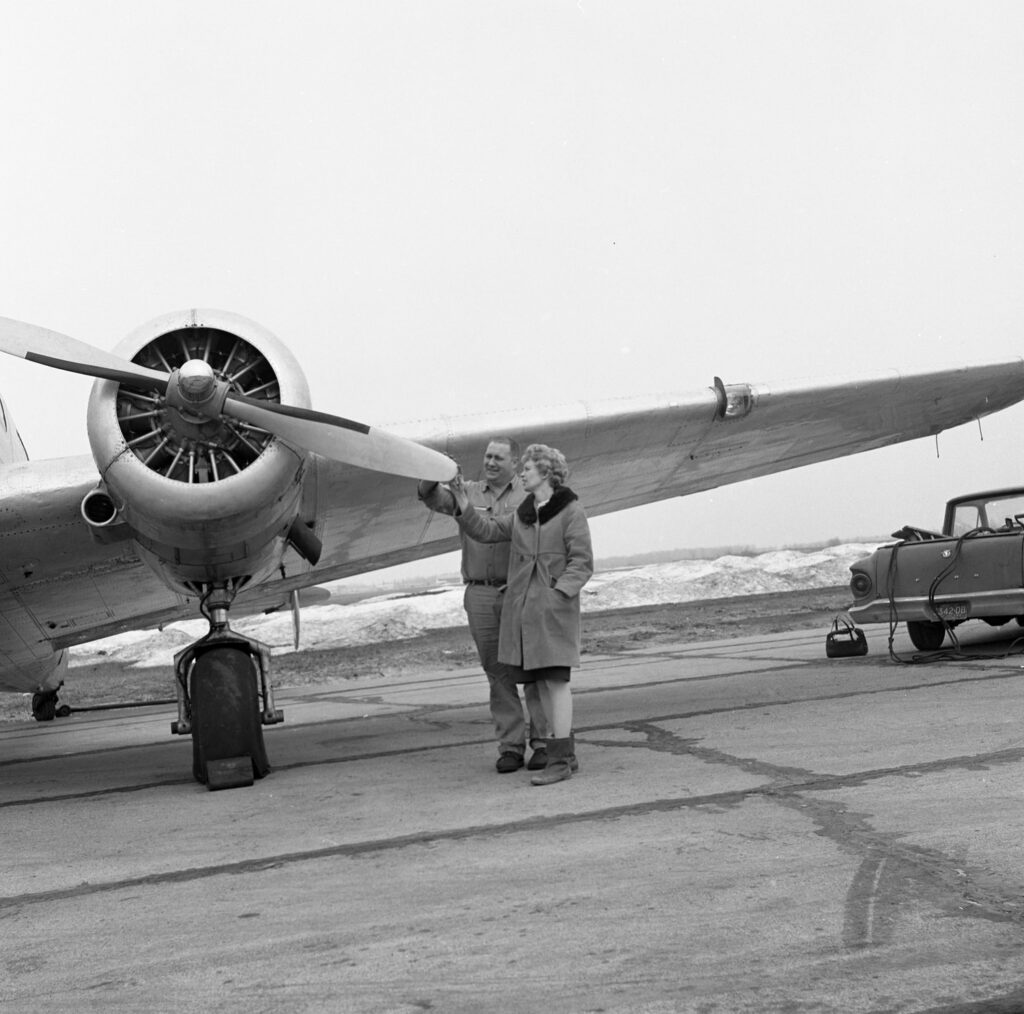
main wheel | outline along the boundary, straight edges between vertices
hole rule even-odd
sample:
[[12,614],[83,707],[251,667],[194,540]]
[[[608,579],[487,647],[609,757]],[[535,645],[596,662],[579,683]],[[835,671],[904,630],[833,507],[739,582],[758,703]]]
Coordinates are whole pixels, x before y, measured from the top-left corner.
[[945,624],[940,621],[907,621],[907,630],[911,641],[918,650],[925,651],[934,651],[940,648],[945,638],[946,630]]
[[207,650],[198,655],[192,670],[190,696],[191,700],[194,778],[212,789],[251,785],[254,778],[263,778],[270,770],[263,738],[255,664],[249,653],[237,647],[219,646]]
[[33,717],[38,721],[53,721],[57,712],[57,695],[55,691],[43,691],[33,694],[31,705]]

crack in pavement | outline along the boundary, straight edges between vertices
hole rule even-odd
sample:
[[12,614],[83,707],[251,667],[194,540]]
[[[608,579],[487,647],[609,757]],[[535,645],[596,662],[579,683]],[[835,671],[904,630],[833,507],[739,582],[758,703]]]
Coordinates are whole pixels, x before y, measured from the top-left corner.
[[902,843],[898,833],[880,832],[869,825],[869,815],[849,811],[843,804],[814,798],[813,793],[855,787],[881,778],[963,767],[970,769],[1020,761],[1023,749],[840,775],[823,775],[797,768],[783,767],[706,748],[647,722],[632,722],[619,728],[646,734],[643,744],[585,739],[580,744],[649,750],[696,757],[710,763],[729,764],[766,777],[764,785],[704,795],[655,799],[587,811],[552,814],[500,823],[421,831],[402,836],[333,845],[329,847],[254,858],[0,898],[0,914],[24,906],[158,884],[187,882],[221,876],[256,873],[272,868],[325,859],[351,857],[476,838],[528,833],[574,824],[600,823],[629,817],[690,809],[738,807],[752,797],[765,799],[809,817],[820,835],[861,860],[847,892],[843,939],[848,950],[879,946],[890,940],[900,907],[927,901],[948,914],[1016,924],[1024,923],[1024,890],[1012,893],[995,877],[957,862],[942,852]]
[[[906,778],[956,770],[986,770],[998,765],[1019,764],[1024,757],[1024,746],[832,776],[793,766],[775,765],[753,757],[742,757],[704,746],[698,738],[679,736],[664,727],[664,723],[702,716],[806,703],[810,700],[832,700],[1020,677],[1019,670],[1003,670],[972,677],[752,703],[576,728],[582,743],[619,749],[643,749],[734,768],[762,779],[764,784],[736,791],[651,800],[583,812],[557,814],[496,824],[422,831],[404,836],[343,844],[329,848],[291,853],[0,898],[0,909],[8,912],[23,905],[156,884],[254,872],[273,867],[333,857],[344,857],[477,837],[527,833],[533,830],[691,808],[739,806],[750,797],[760,797],[801,815],[824,838],[859,862],[846,891],[842,937],[844,947],[853,951],[882,946],[891,942],[903,911],[925,903],[947,915],[1014,924],[1024,923],[1024,887],[1016,886],[978,866],[971,866],[941,851],[906,843],[899,832],[882,832],[871,825],[871,814],[852,811],[840,802],[816,798],[816,794],[855,788],[886,778]],[[341,763],[470,745],[462,742],[302,762],[282,768]],[[407,720],[445,729],[444,713],[479,705],[426,705],[402,714]],[[69,798],[133,791],[181,783],[185,778],[81,793]],[[600,738],[600,733],[614,730],[640,734],[642,743]],[[353,703],[386,699],[345,690]],[[583,692],[602,693],[615,688],[603,687]],[[0,805],[27,805],[27,800]]]
[[777,765],[752,758],[744,758],[700,745],[697,739],[681,737],[649,721],[626,722],[621,728],[644,735],[644,742],[587,739],[593,745],[649,750],[679,756],[691,756],[705,763],[729,766],[765,778],[766,784],[746,793],[768,799],[809,819],[818,828],[815,833],[833,842],[842,851],[861,859],[847,891],[844,912],[843,942],[846,949],[862,949],[890,943],[902,908],[926,902],[946,914],[1024,925],[1024,885],[1012,887],[986,870],[932,849],[901,842],[901,832],[882,832],[871,826],[869,814],[849,810],[844,804],[817,798],[812,793],[854,788],[885,777],[918,777],[925,773],[955,770],[987,770],[996,765],[1018,763],[1024,756],[1024,747],[837,776],[821,775],[807,769]]

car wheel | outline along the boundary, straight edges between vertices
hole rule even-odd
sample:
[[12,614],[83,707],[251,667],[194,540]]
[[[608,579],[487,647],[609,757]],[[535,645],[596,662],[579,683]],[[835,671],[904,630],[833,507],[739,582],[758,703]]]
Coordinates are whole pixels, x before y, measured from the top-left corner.
[[945,638],[946,628],[944,623],[940,621],[907,621],[907,630],[911,641],[918,650],[925,651],[934,651],[940,648]]

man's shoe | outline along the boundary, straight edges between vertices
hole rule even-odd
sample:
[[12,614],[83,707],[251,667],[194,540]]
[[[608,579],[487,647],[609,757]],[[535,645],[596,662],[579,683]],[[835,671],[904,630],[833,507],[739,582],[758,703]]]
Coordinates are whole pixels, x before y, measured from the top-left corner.
[[523,755],[509,751],[501,753],[496,763],[496,770],[500,773],[511,773],[516,771],[523,767],[524,761]]
[[542,770],[547,766],[548,758],[547,748],[543,747],[538,747],[533,753],[527,765],[527,769],[532,771],[537,770]]

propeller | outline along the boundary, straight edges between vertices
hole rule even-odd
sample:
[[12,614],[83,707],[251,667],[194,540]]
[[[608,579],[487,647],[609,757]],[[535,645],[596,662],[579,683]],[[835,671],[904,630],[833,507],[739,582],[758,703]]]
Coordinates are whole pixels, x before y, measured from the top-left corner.
[[215,419],[222,414],[265,430],[287,442],[334,460],[385,473],[434,481],[449,481],[456,475],[457,464],[449,457],[406,438],[399,437],[355,421],[303,408],[283,405],[230,392],[228,383],[216,379],[208,363],[194,359],[169,375],[137,364],[58,332],[24,322],[0,317],[0,351],[49,367],[116,382],[130,388],[145,391],[159,390],[175,408]]

